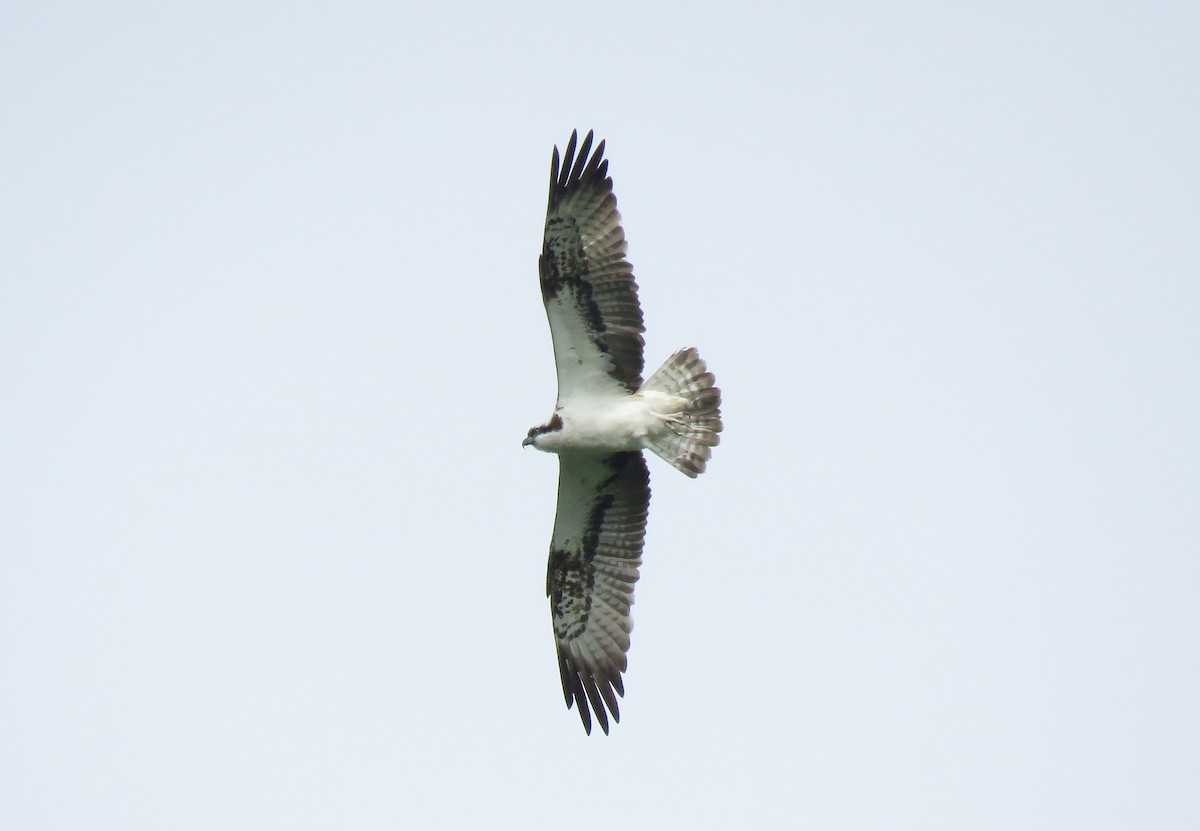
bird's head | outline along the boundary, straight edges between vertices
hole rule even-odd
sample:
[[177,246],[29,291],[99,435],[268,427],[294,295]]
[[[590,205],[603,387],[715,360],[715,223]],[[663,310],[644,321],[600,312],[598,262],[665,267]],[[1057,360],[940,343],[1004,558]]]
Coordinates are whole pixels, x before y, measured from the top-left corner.
[[556,412],[546,424],[540,425],[530,428],[526,437],[522,443],[522,447],[531,446],[538,447],[538,438],[544,434],[558,431],[562,429],[563,423],[561,416]]

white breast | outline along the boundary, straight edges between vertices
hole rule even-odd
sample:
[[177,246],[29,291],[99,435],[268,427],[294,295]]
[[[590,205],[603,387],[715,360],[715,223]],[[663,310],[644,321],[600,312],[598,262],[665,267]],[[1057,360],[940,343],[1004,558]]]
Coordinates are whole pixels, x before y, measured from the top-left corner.
[[576,398],[564,403],[558,414],[563,420],[563,429],[539,436],[538,445],[542,449],[558,452],[574,450],[590,450],[609,452],[640,450],[648,447],[648,439],[663,433],[669,427],[657,414],[677,412],[682,400],[653,391],[620,397]]

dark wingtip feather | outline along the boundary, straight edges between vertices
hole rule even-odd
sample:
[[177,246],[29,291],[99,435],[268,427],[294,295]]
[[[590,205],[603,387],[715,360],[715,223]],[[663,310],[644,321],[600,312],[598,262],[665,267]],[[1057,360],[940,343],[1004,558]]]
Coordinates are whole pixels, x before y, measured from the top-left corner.
[[595,716],[606,736],[609,734],[609,724],[606,711],[595,680],[590,676],[584,679],[583,687],[594,711]]
[[553,148],[552,163],[550,179],[550,188],[552,194],[555,187],[558,183],[560,167],[560,155],[557,145]]
[[568,709],[577,709],[586,734],[591,735],[594,717],[604,734],[608,736],[610,729],[610,713],[612,723],[620,723],[620,714],[618,696],[624,697],[623,681],[620,672],[605,672],[603,678],[581,672],[560,649],[559,653],[560,675],[565,702]]
[[566,142],[566,149],[563,154],[563,167],[559,169],[563,176],[559,184],[565,185],[570,178],[571,167],[575,162],[575,144],[580,136],[577,130],[572,130],[570,141]]
[[[559,654],[560,676],[566,705],[568,709],[577,708],[586,734],[590,736],[592,729],[592,719],[584,684],[580,675],[572,666],[569,660],[560,647]],[[603,730],[607,734],[608,730],[606,722],[601,719]]]
[[619,706],[611,684],[605,678],[605,682],[598,684],[599,691],[609,711],[612,715],[614,722],[619,723]]
[[595,131],[590,129],[580,144],[578,137],[578,129],[573,131],[564,151],[560,157],[557,144],[554,148],[551,183],[560,190],[566,188],[570,183],[594,176],[600,179],[606,179],[608,161],[604,156],[606,141],[601,139],[592,152]]

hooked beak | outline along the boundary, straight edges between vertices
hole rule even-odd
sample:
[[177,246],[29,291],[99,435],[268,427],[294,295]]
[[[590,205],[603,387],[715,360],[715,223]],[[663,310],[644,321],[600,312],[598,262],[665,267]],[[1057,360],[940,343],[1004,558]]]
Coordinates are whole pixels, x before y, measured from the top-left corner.
[[534,443],[533,437],[526,437],[522,442],[522,447],[532,446]]

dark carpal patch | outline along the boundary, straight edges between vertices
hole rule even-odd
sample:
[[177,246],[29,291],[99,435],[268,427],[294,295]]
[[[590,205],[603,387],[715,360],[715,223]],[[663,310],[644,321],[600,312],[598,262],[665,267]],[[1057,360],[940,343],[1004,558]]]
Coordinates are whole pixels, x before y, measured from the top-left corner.
[[557,637],[570,641],[581,635],[586,628],[592,604],[592,593],[595,582],[595,569],[592,564],[597,552],[599,538],[605,515],[614,502],[612,494],[600,495],[590,514],[579,550],[551,549],[547,572],[547,593],[551,599],[553,619],[558,622],[555,628]]
[[548,566],[547,590],[551,603],[556,637],[570,641],[582,634],[588,621],[591,605],[590,593],[594,578],[594,571],[586,566],[580,554],[562,549],[552,549]]
[[542,295],[544,302],[557,297],[566,285],[577,286],[587,273],[587,261],[577,221],[570,217],[555,217],[547,220],[543,250],[539,262]]

